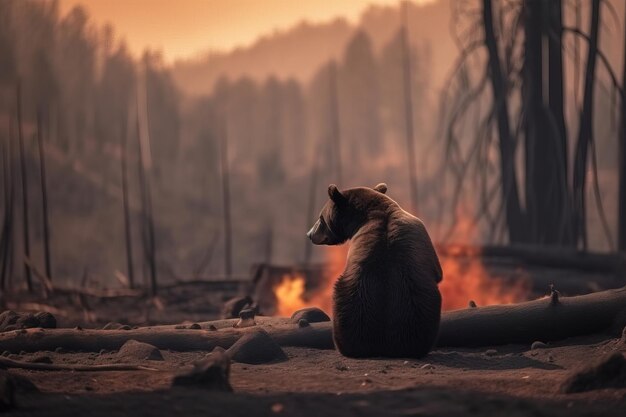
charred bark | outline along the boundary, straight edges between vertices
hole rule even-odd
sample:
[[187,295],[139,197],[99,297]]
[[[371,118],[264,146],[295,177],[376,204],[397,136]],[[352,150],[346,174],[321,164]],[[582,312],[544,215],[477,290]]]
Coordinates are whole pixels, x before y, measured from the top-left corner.
[[[626,250],[626,94],[623,92],[626,87],[626,23],[624,29],[623,49],[622,94],[621,99],[620,130],[618,140],[618,174],[619,178],[618,187],[618,249],[624,253]],[[626,21],[626,7],[625,9],[625,23]]]
[[43,237],[44,251],[45,273],[48,280],[52,281],[52,274],[50,244],[50,231],[49,220],[48,199],[48,195],[46,171],[45,149],[44,149],[42,112],[40,109],[37,114],[37,137],[39,157],[40,167],[40,179],[42,202]]
[[485,43],[488,50],[488,65],[496,115],[500,149],[501,190],[505,208],[506,221],[510,242],[517,243],[525,241],[526,237],[524,219],[520,204],[518,188],[515,171],[514,146],[511,134],[507,97],[507,84],[504,78],[494,29],[492,0],[483,0],[483,22],[485,34]]
[[596,77],[595,75],[599,34],[600,14],[600,0],[592,0],[590,28],[588,51],[585,74],[585,80],[582,111],[580,117],[579,130],[574,161],[573,177],[574,228],[576,243],[581,242],[583,249],[587,249],[586,216],[586,185],[588,157],[588,151],[593,139],[593,112],[594,102],[593,97]]
[[[22,116],[22,102],[21,83],[18,81],[16,94],[18,135],[20,162],[22,193],[22,211],[23,233],[23,242],[24,258],[30,258],[30,241],[29,224],[28,181],[25,150],[23,133]],[[23,263],[25,278],[28,290],[32,292],[33,290],[31,269],[25,261]]]

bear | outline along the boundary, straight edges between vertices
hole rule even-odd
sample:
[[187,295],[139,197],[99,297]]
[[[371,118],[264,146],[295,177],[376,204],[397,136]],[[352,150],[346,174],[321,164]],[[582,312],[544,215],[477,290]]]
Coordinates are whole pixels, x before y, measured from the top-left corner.
[[386,195],[387,185],[382,183],[372,188],[362,187],[352,188],[341,191],[332,183],[328,189],[329,199],[321,211],[319,218],[307,234],[312,243],[318,245],[338,245],[350,240],[350,246],[344,271],[335,282],[333,296],[333,337],[336,348],[342,355],[355,358],[376,357],[395,357],[420,358],[428,354],[436,342],[441,314],[441,297],[438,286],[443,277],[441,265],[428,233],[421,220],[402,209],[397,202]]

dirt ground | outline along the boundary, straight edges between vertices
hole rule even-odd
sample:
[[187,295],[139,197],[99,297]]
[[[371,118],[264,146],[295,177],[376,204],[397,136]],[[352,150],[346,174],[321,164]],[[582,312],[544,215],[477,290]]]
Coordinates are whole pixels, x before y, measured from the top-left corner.
[[[211,392],[200,388],[169,388],[173,375],[209,353],[161,351],[165,361],[144,361],[140,363],[158,371],[75,372],[11,370],[14,374],[26,376],[41,392],[19,393],[19,408],[6,414],[13,416],[115,416],[119,415],[152,416],[188,415],[217,416],[285,415],[302,416],[456,416],[467,415],[522,416],[626,416],[626,388],[594,390],[579,394],[564,394],[560,391],[562,383],[572,371],[606,354],[617,351],[626,352],[626,344],[617,339],[595,336],[571,339],[552,344],[548,348],[531,350],[529,346],[513,345],[476,349],[439,349],[422,360],[382,359],[356,360],[343,357],[336,351],[301,348],[284,348],[289,359],[283,362],[259,365],[232,364],[230,377],[234,393]],[[56,364],[105,364],[122,362],[115,352],[81,353],[36,352],[31,354],[11,355],[12,359],[30,361],[45,355]]]

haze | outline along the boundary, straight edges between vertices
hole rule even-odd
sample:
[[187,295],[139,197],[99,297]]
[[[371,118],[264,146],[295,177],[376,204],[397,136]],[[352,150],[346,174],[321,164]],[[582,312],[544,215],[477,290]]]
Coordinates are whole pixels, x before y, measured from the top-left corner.
[[[316,22],[328,21],[339,17],[354,21],[367,6],[374,3],[378,5],[394,5],[400,3],[396,0],[305,0],[298,1],[284,0],[181,0],[174,3],[170,0],[60,0],[62,15],[78,4],[85,6],[93,21],[99,24],[111,23],[118,34],[125,38],[133,54],[137,55],[147,47],[160,50],[167,61],[190,57],[208,50],[227,50],[252,43],[257,37],[272,33],[276,30],[287,29],[301,21]],[[413,3],[428,3],[435,0],[418,0]]]

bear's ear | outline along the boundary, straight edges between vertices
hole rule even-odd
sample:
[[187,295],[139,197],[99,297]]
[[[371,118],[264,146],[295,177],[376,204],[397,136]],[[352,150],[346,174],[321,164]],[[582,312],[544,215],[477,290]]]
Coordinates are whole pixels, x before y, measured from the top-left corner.
[[387,190],[387,185],[384,183],[380,183],[373,188],[374,190],[379,192],[383,194],[385,194]]
[[335,204],[340,205],[345,203],[346,201],[345,196],[340,192],[338,188],[335,184],[331,184],[328,188],[328,194],[330,198]]

